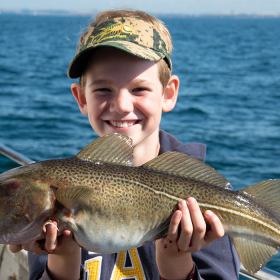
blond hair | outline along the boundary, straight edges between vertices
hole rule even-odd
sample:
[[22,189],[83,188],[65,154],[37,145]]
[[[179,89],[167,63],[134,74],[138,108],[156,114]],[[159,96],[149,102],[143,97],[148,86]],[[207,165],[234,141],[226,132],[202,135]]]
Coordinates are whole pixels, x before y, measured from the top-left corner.
[[[172,51],[172,39],[170,34],[164,23],[155,17],[144,12],[139,10],[109,10],[102,12],[98,13],[94,21],[90,23],[89,28],[95,27],[111,19],[122,17],[131,17],[138,18],[144,21],[152,24],[157,30],[161,36],[166,45],[166,49],[170,55]],[[169,82],[171,75],[171,71],[168,66],[164,59],[160,59],[157,63],[159,71],[159,78],[164,90]],[[91,64],[89,59],[89,62],[85,66],[83,73],[80,78],[80,82],[83,92],[86,84],[85,74],[88,68]],[[87,30],[81,35],[79,43],[80,44],[89,31]]]

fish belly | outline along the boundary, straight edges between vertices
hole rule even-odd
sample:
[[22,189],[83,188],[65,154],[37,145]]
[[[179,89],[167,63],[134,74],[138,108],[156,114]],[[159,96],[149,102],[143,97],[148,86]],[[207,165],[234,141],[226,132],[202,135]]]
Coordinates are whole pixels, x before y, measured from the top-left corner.
[[156,222],[148,223],[144,223],[136,219],[132,220],[128,220],[126,216],[119,216],[117,217],[114,215],[110,217],[106,216],[106,217],[100,212],[99,215],[89,216],[86,218],[81,219],[81,214],[76,217],[68,218],[70,217],[60,219],[60,230],[69,229],[73,232],[75,240],[81,247],[89,251],[100,253],[111,253],[118,252],[141,246],[148,240],[152,240],[155,235],[159,230],[160,226],[153,229],[152,225]]
[[72,230],[78,244],[89,251],[104,253],[110,253],[122,251],[141,246],[147,241],[154,240],[159,237],[167,231],[170,219],[178,201],[171,199],[163,194],[154,191],[151,183],[137,178],[131,183],[131,178],[113,176],[108,172],[107,176],[102,177],[102,181],[93,186],[93,192],[89,200],[77,211],[73,208],[73,217],[65,216],[58,218],[62,227]]

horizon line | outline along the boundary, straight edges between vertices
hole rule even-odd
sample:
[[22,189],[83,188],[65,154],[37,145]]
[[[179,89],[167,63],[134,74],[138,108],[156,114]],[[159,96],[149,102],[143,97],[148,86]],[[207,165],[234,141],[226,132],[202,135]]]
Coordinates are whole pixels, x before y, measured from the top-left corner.
[[[52,9],[0,9],[0,14],[11,14],[40,16],[41,15],[54,15],[85,16],[91,16],[96,14],[101,11],[96,9],[94,10],[74,10]],[[154,13],[163,16],[173,15],[180,16],[188,16],[192,17],[201,16],[240,16],[251,17],[249,16],[256,17],[280,17],[280,12],[233,12],[235,11],[227,12],[211,12],[189,13],[170,12],[164,13]]]

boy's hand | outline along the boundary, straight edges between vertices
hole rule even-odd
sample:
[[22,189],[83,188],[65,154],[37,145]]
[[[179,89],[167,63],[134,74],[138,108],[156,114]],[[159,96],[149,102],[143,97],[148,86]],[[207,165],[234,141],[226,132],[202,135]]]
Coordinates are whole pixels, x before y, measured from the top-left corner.
[[[186,279],[193,267],[193,263],[191,253],[197,252],[202,248],[208,245],[213,241],[223,236],[224,234],[224,229],[218,217],[211,211],[208,210],[203,214],[211,226],[211,230],[206,233],[206,224],[197,202],[194,198],[190,197],[186,201],[182,200],[179,204],[179,209],[173,215],[170,224],[167,236],[165,238],[156,241],[156,255],[158,268],[162,277],[168,279]],[[179,233],[179,230],[180,221],[181,223],[181,229]]]
[[[46,229],[45,240],[35,241],[28,244],[20,245],[10,245],[10,251],[15,253],[23,249],[27,250],[39,255],[48,253],[48,263],[47,261],[48,272],[51,278],[57,280],[75,280],[80,278],[81,252],[79,245],[74,241],[72,232],[68,230],[63,231],[62,235],[57,236],[57,228],[51,224],[47,224]],[[52,223],[56,225],[56,221]]]
[[68,255],[79,251],[79,245],[74,241],[72,232],[69,230],[64,230],[61,236],[57,236],[58,232],[56,227],[54,227],[58,224],[54,221],[53,222],[54,225],[50,224],[46,224],[46,232],[44,240],[34,241],[30,243],[21,245],[9,245],[9,248],[12,253],[15,253],[20,251],[23,249],[27,251],[31,251],[38,255],[45,254]]

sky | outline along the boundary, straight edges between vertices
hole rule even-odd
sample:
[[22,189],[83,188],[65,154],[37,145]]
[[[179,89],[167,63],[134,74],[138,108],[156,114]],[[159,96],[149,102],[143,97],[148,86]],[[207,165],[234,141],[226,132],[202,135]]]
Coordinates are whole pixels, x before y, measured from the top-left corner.
[[46,1],[30,0],[0,0],[0,9],[6,10],[9,9],[19,9],[42,10],[50,10],[101,11],[114,8],[130,8],[139,9],[151,13],[171,13],[190,14],[213,13],[280,13],[280,0],[136,0],[75,0],[50,0]]

